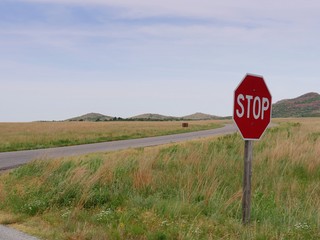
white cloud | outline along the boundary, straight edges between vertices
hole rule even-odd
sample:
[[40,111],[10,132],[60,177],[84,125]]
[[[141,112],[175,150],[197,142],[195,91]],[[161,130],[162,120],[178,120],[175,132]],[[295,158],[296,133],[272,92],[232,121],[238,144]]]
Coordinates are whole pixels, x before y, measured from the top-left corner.
[[[84,6],[101,6],[101,8],[115,7],[113,19],[103,22],[98,26],[86,26],[69,24],[54,26],[50,24],[43,24],[24,26],[16,29],[11,27],[0,31],[0,35],[19,35],[34,43],[41,44],[47,43],[52,46],[71,48],[94,38],[113,39],[119,42],[123,40],[133,41],[143,39],[147,41],[175,41],[192,43],[229,42],[250,44],[263,43],[279,46],[287,45],[314,44],[318,42],[320,38],[317,30],[320,22],[320,2],[313,0],[307,2],[300,0],[284,0],[271,2],[266,0],[258,1],[247,0],[241,1],[229,0],[223,1],[201,0],[181,0],[173,1],[165,0],[159,1],[139,0],[15,0],[25,2],[59,4],[67,6],[79,5]],[[134,25],[123,22],[116,22],[116,18],[140,18],[144,20]],[[158,21],[148,25],[148,17],[162,17]],[[177,24],[174,19],[180,18],[184,21],[190,19],[183,25]],[[206,19],[205,24],[191,19]],[[169,21],[164,21],[167,17]]]
[[80,5],[91,6],[110,6],[127,9],[127,16],[137,17],[158,16],[185,16],[203,18],[213,17],[227,20],[256,19],[279,19],[290,19],[293,17],[298,17],[302,20],[317,16],[319,11],[320,5],[319,1],[315,0],[310,0],[306,1],[302,0],[286,0],[274,1],[262,0],[258,1],[248,0],[244,0],[240,1],[234,0],[215,1],[209,0],[162,0],[160,1],[140,0],[65,0],[18,0],[25,2],[47,3],[54,4]]
[[[318,43],[320,39],[318,28],[320,21],[318,1],[248,1],[217,1],[207,0],[193,1],[107,0],[12,0],[17,2],[48,3],[41,6],[44,11],[53,7],[49,4],[59,5],[57,10],[50,14],[51,21],[30,21],[26,24],[3,23],[0,32],[0,80],[4,94],[0,96],[1,103],[11,99],[7,109],[6,119],[21,118],[27,113],[21,112],[21,108],[32,110],[32,105],[36,106],[31,114],[37,112],[37,116],[29,116],[26,120],[45,119],[62,119],[88,112],[96,111],[111,115],[127,117],[145,112],[157,112],[169,115],[184,115],[197,111],[220,115],[230,115],[232,106],[232,91],[247,71],[264,75],[274,93],[274,99],[287,98],[286,92],[297,94],[319,89],[318,72],[320,47]],[[91,9],[87,14],[94,16],[96,7],[101,11],[112,9],[112,18],[100,19],[99,24],[84,24],[85,19],[78,18],[68,21],[69,15],[75,12],[63,10],[76,5],[85,8]],[[67,19],[56,24],[54,20]],[[46,111],[49,105],[52,112]],[[24,18],[33,18],[27,14]]]

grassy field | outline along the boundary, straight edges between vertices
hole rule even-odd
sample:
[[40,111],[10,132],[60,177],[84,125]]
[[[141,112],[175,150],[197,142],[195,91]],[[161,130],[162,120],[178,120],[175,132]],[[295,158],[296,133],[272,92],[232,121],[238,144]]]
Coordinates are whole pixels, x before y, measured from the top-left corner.
[[186,132],[210,129],[214,128],[221,127],[225,121],[191,121],[188,128],[181,128],[182,123],[178,121],[164,122],[145,122],[147,121],[139,122],[41,122],[19,123],[0,123],[0,152],[44,148],[66,146],[99,142],[129,139],[163,135]]
[[261,140],[254,143],[254,151],[252,185],[252,204],[251,225],[244,227],[241,223],[241,207],[244,142],[238,134],[155,147],[134,149],[108,153],[90,154],[85,156],[57,159],[50,161],[36,161],[0,175],[0,223],[10,225],[46,239],[209,239],[320,239],[320,118],[308,119],[277,120],[281,125],[268,130]]

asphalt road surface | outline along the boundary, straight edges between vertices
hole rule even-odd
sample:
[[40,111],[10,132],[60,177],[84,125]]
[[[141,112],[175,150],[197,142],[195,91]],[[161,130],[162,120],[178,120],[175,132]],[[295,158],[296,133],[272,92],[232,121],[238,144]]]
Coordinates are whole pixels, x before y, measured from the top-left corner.
[[[232,124],[229,124],[221,128],[187,133],[145,138],[101,143],[81,145],[66,147],[52,148],[48,149],[32,150],[12,152],[0,153],[0,171],[10,169],[19,166],[35,159],[46,159],[78,155],[96,152],[104,152],[132,148],[154,146],[169,143],[175,143],[194,139],[207,137],[228,134],[235,132],[237,130],[236,126]],[[38,240],[36,237],[29,236],[14,229],[1,225],[0,226],[0,240]]]
[[0,226],[0,240],[38,240],[38,238],[33,237],[23,233],[17,230],[1,225]]

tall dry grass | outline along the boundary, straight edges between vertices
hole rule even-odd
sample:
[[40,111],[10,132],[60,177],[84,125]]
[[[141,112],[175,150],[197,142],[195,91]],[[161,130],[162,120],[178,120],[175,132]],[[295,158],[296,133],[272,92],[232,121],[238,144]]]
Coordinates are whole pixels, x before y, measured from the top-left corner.
[[[45,161],[37,161],[15,170],[0,177],[0,210],[24,215],[23,225],[38,220],[38,234],[46,239],[319,239],[320,207],[320,164],[319,160],[320,128],[320,118],[315,119],[293,119],[277,120],[278,126],[267,131],[262,140],[254,143],[253,173],[252,180],[252,224],[244,228],[241,223],[241,207],[244,142],[238,134],[155,147],[133,149],[108,153],[91,154],[83,156]],[[50,228],[47,234],[40,230],[43,224]]]

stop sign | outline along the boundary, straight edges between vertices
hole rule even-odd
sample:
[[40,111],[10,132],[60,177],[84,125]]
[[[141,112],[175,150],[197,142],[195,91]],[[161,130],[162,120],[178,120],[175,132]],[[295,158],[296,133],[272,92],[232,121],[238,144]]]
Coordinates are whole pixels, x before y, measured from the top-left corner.
[[247,74],[237,87],[234,92],[234,105],[233,118],[242,136],[246,140],[258,140],[262,135],[270,122],[271,117],[272,99],[271,95],[265,82],[262,76]]

